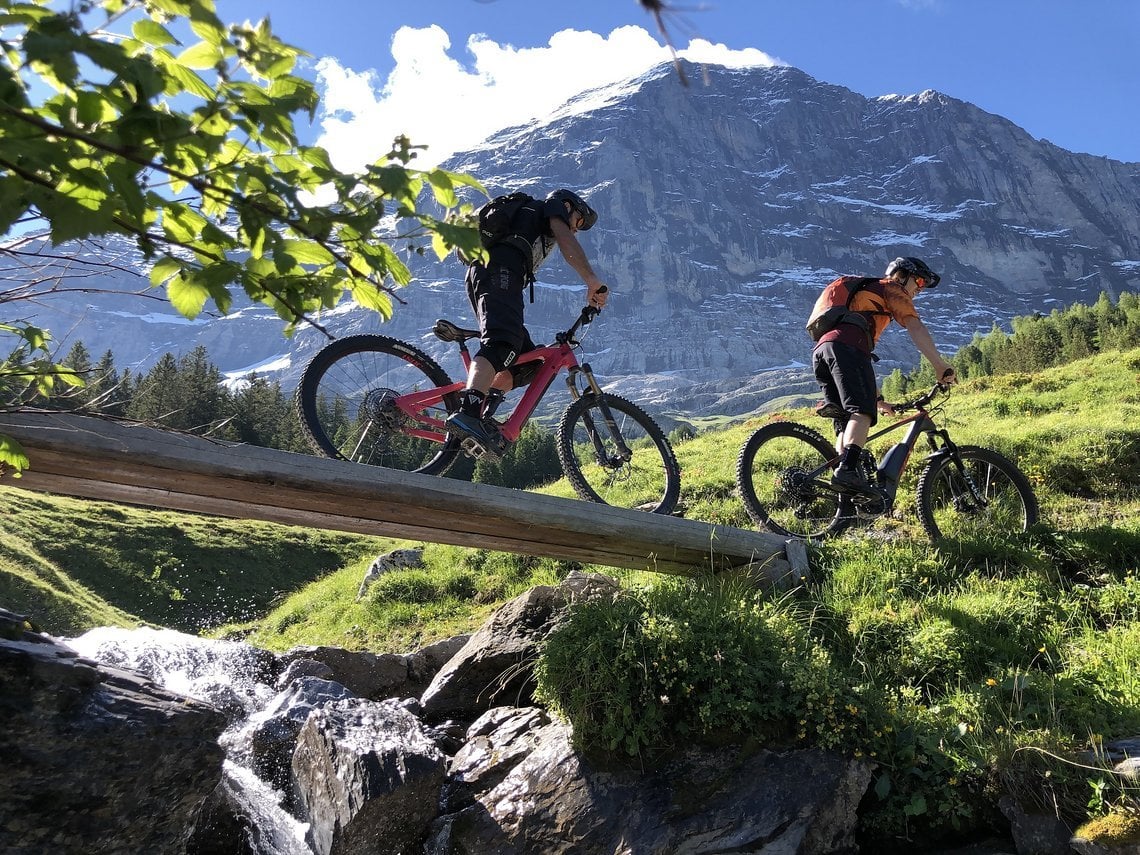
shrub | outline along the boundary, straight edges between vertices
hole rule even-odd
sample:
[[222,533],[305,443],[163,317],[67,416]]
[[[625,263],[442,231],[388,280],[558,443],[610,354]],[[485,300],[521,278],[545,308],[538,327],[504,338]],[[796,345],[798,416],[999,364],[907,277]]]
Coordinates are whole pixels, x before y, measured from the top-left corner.
[[585,750],[617,751],[628,756],[653,754],[693,740],[746,735],[766,745],[796,742],[833,747],[848,742],[859,721],[860,705],[847,677],[834,666],[828,653],[811,638],[802,625],[752,593],[732,584],[710,580],[694,583],[672,580],[651,589],[629,590],[612,601],[594,601],[574,606],[565,622],[548,637],[537,666],[538,696],[573,725],[576,743]]

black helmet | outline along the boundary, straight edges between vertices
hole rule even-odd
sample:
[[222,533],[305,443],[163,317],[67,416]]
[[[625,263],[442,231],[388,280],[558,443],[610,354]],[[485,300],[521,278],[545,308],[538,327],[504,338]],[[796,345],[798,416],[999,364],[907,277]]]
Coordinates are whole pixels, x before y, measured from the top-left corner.
[[547,197],[547,201],[568,202],[573,210],[580,214],[583,219],[581,230],[589,230],[596,222],[599,215],[579,196],[568,189],[560,189],[553,192]]
[[934,288],[940,283],[940,276],[930,269],[928,265],[917,257],[897,257],[887,266],[885,275],[888,279],[897,271],[902,270],[908,274],[926,280],[925,288]]

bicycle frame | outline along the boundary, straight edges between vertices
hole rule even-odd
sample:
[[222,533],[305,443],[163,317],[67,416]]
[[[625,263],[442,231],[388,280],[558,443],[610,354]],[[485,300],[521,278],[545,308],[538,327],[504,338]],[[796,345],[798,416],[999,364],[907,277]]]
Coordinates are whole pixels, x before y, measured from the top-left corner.
[[[901,441],[884,455],[877,468],[879,485],[886,493],[887,507],[892,506],[896,497],[901,473],[906,467],[920,436],[925,434],[931,449],[931,456],[942,454],[955,454],[956,448],[946,429],[938,427],[930,416],[927,407],[941,386],[935,386],[932,390],[917,399],[895,406],[896,411],[915,410],[913,414],[899,420],[869,435],[866,444],[902,428],[909,426]],[[817,479],[838,465],[838,455],[810,475],[813,479]],[[840,492],[829,483],[820,483],[829,490]],[[890,457],[898,449],[901,460]]]
[[[500,426],[500,431],[506,442],[514,442],[559,373],[566,368],[569,372],[566,380],[572,399],[577,399],[582,394],[576,383],[578,373],[584,374],[591,389],[598,395],[601,391],[594,379],[588,363],[579,364],[574,351],[579,344],[573,336],[582,324],[589,322],[585,311],[568,331],[557,335],[555,344],[538,347],[520,356],[515,365],[524,365],[539,362],[538,370],[510,415]],[[448,442],[448,432],[443,421],[425,413],[426,409],[439,404],[445,396],[463,391],[467,383],[463,380],[447,385],[400,396],[393,402],[407,418],[421,427],[404,429],[409,435],[442,443]],[[458,346],[466,378],[473,358],[465,339],[459,339]]]

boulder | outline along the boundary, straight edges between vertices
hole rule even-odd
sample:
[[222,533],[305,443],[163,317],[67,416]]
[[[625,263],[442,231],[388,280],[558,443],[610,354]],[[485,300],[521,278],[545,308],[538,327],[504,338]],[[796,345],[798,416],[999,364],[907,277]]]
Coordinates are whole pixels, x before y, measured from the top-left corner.
[[140,673],[98,665],[49,637],[26,631],[13,640],[11,631],[0,642],[0,715],[4,723],[0,739],[4,774],[0,776],[0,850],[10,855],[177,852],[184,850],[200,809],[222,779],[223,752],[217,741],[227,722],[224,715],[205,704],[161,689]]
[[515,855],[600,852],[629,853],[777,852],[791,854],[855,852],[856,809],[870,781],[871,767],[865,763],[820,750],[777,752],[760,750],[734,756],[723,751],[691,748],[648,769],[598,768],[572,747],[570,728],[537,710],[491,711],[474,725],[472,737],[449,765],[451,781],[467,789],[452,789],[444,799],[445,814],[434,823],[424,850],[432,855],[457,855],[476,852]]
[[318,855],[378,855],[417,852],[432,820],[436,815],[447,761],[414,715],[397,703],[348,699],[314,710],[304,725],[291,763],[299,817],[310,823],[308,841]]

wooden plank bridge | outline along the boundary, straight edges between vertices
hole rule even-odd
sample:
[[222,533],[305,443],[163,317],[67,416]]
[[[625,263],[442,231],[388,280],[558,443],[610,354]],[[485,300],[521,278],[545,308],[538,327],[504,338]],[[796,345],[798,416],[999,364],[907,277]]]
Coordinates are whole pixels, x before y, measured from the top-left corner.
[[226,442],[100,417],[48,411],[20,410],[0,413],[0,432],[20,441],[32,462],[20,479],[4,478],[1,483],[20,488],[129,504],[541,556],[617,567],[689,575],[705,570],[751,567],[778,586],[796,582],[807,569],[803,546],[771,534],[618,508],[611,506]]

